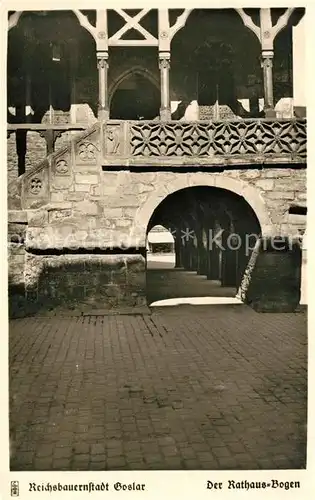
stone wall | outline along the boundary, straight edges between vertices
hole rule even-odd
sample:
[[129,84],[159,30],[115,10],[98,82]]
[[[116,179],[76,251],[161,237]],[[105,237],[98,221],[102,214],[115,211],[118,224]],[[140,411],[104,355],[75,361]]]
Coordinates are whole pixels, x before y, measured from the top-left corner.
[[24,212],[9,212],[8,229],[8,245],[7,249],[8,253],[8,276],[9,306],[10,313],[18,314],[18,312],[25,300],[25,262],[26,258],[25,241],[27,226],[27,217]]
[[246,182],[255,187],[263,198],[272,221],[275,227],[275,233],[286,235],[297,235],[304,232],[306,223],[305,218],[299,219],[291,219],[288,211],[291,205],[295,205],[306,206],[306,168],[300,168],[296,169],[288,168],[278,168],[252,169],[229,171],[224,174]]
[[300,299],[301,248],[299,242],[293,242],[288,240],[286,245],[281,240],[281,248],[276,249],[274,243],[262,238],[258,251],[255,256],[255,262],[243,296],[243,301],[259,312],[292,312],[298,307]]
[[25,272],[26,301],[36,304],[38,309],[60,306],[64,308],[74,308],[79,304],[81,308],[98,309],[106,309],[128,307],[134,308],[145,305],[145,258],[141,255],[131,255],[127,254],[115,255],[90,254],[42,255],[36,255],[26,252]]
[[[246,200],[258,217],[263,235],[282,235],[295,237],[305,229],[305,220],[290,220],[289,211],[291,205],[305,205],[306,191],[306,171],[301,164],[278,164],[233,166],[232,162],[226,166],[208,165],[206,172],[196,166],[188,172],[164,164],[150,171],[115,167],[104,165],[104,148],[113,148],[112,138],[109,134],[101,145],[99,123],[72,141],[71,148],[61,150],[46,160],[41,166],[20,178],[15,187],[22,187],[11,193],[9,208],[17,211],[10,214],[10,234],[23,235],[12,242],[17,245],[25,241],[25,249],[17,246],[11,248],[12,271],[16,263],[19,283],[26,286],[26,302],[40,308],[45,305],[80,303],[90,305],[101,303],[109,307],[135,306],[145,304],[145,259],[146,233],[149,221],[155,209],[169,195],[179,190],[195,186],[207,186],[233,192]],[[285,256],[283,261],[278,259],[279,268],[283,269],[283,275],[288,275],[291,257]],[[275,267],[268,256],[264,259],[269,273],[275,274]],[[22,279],[22,255],[25,260],[23,284]],[[259,270],[259,280],[265,279]],[[18,210],[19,203],[24,212]]]
[[[31,248],[64,248],[70,244],[75,247],[117,248],[134,247],[145,247],[143,237],[147,227],[136,227],[135,219],[137,214],[155,194],[158,185],[162,199],[172,192],[172,185],[175,189],[179,179],[187,187],[194,185],[215,185],[218,180],[229,189],[229,179],[236,179],[241,190],[249,186],[253,188],[258,200],[263,203],[271,223],[273,234],[296,235],[305,230],[305,218],[291,220],[289,214],[289,206],[299,204],[305,206],[306,188],[306,170],[287,168],[245,169],[228,170],[218,173],[132,172],[124,170],[115,172],[103,171],[96,165],[75,165],[73,174],[56,176],[51,186],[50,203],[45,208],[33,210],[32,202],[30,202],[27,242]],[[148,221],[152,214],[148,213]]]

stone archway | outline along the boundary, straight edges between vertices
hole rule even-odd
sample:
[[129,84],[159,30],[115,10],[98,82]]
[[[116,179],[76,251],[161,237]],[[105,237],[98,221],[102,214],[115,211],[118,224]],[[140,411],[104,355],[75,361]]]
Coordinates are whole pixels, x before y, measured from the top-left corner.
[[173,174],[163,175],[163,181],[157,183],[155,188],[145,202],[137,210],[134,222],[134,235],[136,235],[139,246],[145,246],[147,226],[154,211],[163,200],[169,195],[185,188],[201,186],[216,187],[230,191],[242,197],[248,204],[256,215],[260,225],[262,236],[270,236],[274,235],[275,229],[264,201],[259,191],[254,187],[243,181],[220,174],[198,173],[189,173],[176,176]]
[[147,231],[160,224],[169,229],[175,237],[175,268],[169,269],[161,258],[158,266],[153,269],[147,264],[147,298],[149,302],[164,299],[176,298],[180,300],[189,297],[198,299],[216,297],[235,297],[248,263],[251,253],[256,241],[261,235],[261,226],[256,214],[244,197],[234,191],[225,189],[219,186],[220,182],[210,185],[192,182],[181,189],[168,190],[169,194],[162,199],[155,208],[148,223]]

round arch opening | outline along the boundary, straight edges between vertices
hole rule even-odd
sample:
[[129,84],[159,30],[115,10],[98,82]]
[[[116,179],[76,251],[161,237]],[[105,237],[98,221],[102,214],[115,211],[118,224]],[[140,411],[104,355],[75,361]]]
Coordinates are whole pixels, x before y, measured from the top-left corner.
[[211,298],[230,299],[234,300],[243,277],[251,254],[257,240],[261,236],[262,230],[259,220],[254,210],[244,198],[236,193],[223,188],[206,186],[193,186],[178,190],[168,195],[157,205],[152,214],[147,225],[147,236],[156,225],[162,226],[174,236],[175,265],[171,266],[161,258],[158,264],[150,265],[150,257],[147,253],[147,294],[149,304],[166,299]]

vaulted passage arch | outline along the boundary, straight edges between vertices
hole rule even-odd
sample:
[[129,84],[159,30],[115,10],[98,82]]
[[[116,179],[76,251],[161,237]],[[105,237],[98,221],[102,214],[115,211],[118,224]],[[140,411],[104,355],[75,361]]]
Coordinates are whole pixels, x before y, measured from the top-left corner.
[[[187,271],[195,271],[197,275],[204,276],[205,279],[191,286],[189,281],[182,279],[183,274],[179,276],[177,285],[174,279],[174,273],[164,272],[163,280],[158,281],[156,273],[148,271],[147,282],[149,301],[153,296],[155,300],[177,296],[199,296],[210,295],[221,295],[220,286],[226,288],[229,295],[235,295],[240,284],[256,241],[260,238],[262,231],[260,223],[254,211],[243,197],[225,189],[206,186],[197,186],[181,189],[167,196],[154,210],[147,227],[147,233],[155,226],[159,224],[170,230],[174,236],[176,258],[175,267]],[[216,282],[214,288],[206,285],[205,280]],[[160,291],[154,290],[160,281],[163,285]],[[169,286],[174,290],[167,290],[167,280],[169,280]]]

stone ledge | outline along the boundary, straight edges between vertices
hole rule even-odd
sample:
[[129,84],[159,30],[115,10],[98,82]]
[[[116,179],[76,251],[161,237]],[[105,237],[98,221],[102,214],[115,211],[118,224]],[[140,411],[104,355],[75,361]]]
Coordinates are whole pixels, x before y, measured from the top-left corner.
[[236,157],[236,155],[226,156],[193,157],[187,156],[176,157],[168,156],[162,157],[144,156],[124,158],[122,157],[102,159],[102,169],[106,171],[114,170],[115,167],[136,168],[145,168],[148,170],[152,167],[158,168],[162,171],[172,167],[189,167],[193,168],[200,167],[208,167],[209,169],[217,167],[221,168],[238,165],[243,166],[249,166],[258,165],[260,166],[273,164],[278,165],[288,164],[289,166],[293,164],[306,164],[306,157],[302,156],[293,156],[289,154],[282,153],[281,155],[263,156],[251,155],[247,155]]
[[74,205],[70,202],[66,202],[62,201],[64,202],[57,202],[48,204],[42,207],[43,210],[51,211],[58,210],[62,210],[71,209],[73,206]]
[[12,223],[27,224],[28,222],[28,215],[27,211],[23,210],[8,210],[8,223]]

